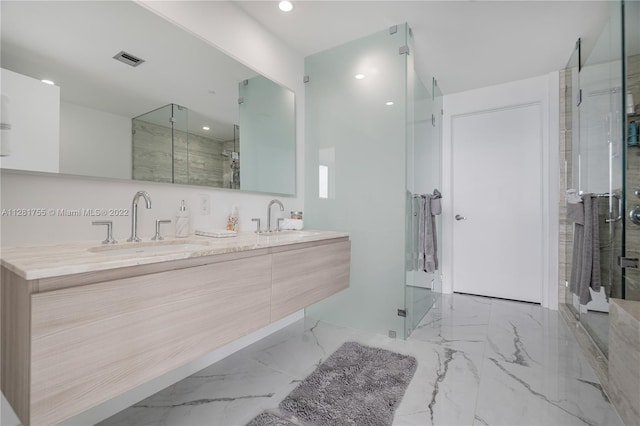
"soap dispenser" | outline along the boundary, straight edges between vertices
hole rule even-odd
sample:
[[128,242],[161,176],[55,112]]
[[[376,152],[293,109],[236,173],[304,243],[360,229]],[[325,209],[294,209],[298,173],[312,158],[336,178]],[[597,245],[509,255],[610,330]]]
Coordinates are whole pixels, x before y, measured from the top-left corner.
[[182,200],[177,213],[176,226],[176,237],[187,237],[189,234],[189,214],[186,207],[184,199]]
[[236,205],[232,205],[230,214],[229,215],[227,221],[226,229],[230,231],[236,231],[236,233],[239,229],[239,215],[238,208]]

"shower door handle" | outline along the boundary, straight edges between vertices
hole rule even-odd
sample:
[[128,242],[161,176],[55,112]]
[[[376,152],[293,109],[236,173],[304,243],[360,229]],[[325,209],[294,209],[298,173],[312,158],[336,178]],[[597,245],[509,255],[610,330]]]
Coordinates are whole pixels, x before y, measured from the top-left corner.
[[640,225],[640,206],[636,206],[631,210],[629,214],[630,221],[637,225]]
[[462,216],[458,214],[455,217],[456,220],[459,221],[466,220],[466,217]]

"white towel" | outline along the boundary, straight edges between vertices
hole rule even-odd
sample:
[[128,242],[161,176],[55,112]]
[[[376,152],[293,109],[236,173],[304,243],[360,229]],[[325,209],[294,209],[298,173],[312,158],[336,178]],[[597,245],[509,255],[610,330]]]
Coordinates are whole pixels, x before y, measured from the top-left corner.
[[301,219],[294,219],[284,218],[280,226],[281,231],[282,230],[302,230],[303,228],[303,220]]

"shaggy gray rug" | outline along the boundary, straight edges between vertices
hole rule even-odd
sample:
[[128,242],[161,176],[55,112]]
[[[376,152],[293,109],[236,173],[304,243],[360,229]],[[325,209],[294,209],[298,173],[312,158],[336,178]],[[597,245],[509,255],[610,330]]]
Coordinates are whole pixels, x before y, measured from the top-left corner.
[[[317,426],[350,425],[364,426],[391,425],[395,410],[400,402],[417,366],[415,358],[382,349],[364,346],[354,342],[346,342],[284,399],[279,406],[280,410],[295,423]],[[257,418],[252,421],[252,426],[268,425],[268,423],[253,423]]]

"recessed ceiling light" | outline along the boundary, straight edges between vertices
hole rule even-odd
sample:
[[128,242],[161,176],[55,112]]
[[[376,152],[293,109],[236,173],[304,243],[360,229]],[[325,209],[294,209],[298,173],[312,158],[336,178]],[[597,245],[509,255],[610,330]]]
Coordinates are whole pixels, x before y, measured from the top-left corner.
[[354,77],[359,80],[364,79],[365,77],[365,75],[363,74],[356,74]]
[[279,2],[279,9],[284,12],[289,12],[293,9],[293,5],[290,1],[284,0]]
[[385,103],[385,105],[390,106],[394,105],[394,102],[393,101],[389,101]]
[[47,79],[42,79],[41,82],[42,82],[49,85],[54,85],[56,84],[52,81]]
[[210,127],[206,126],[203,126],[202,129],[206,131],[210,130]]

